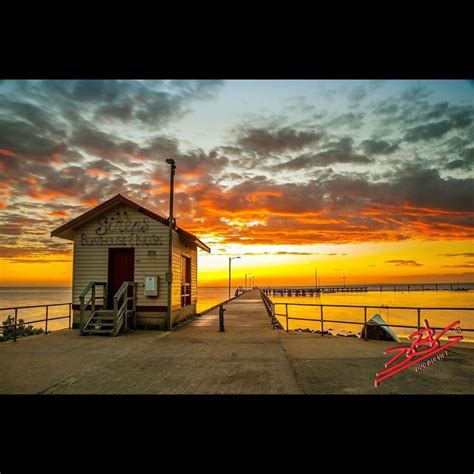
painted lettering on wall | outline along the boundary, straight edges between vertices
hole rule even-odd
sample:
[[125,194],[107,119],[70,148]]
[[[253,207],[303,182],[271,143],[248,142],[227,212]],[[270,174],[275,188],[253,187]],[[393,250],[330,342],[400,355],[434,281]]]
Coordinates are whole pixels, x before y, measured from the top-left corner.
[[129,235],[94,236],[94,235],[81,234],[81,246],[87,246],[102,245],[106,246],[119,245],[129,245],[133,246],[150,245],[162,245],[161,236],[153,235],[143,235],[133,233]]
[[110,217],[104,217],[99,220],[99,225],[94,232],[98,235],[103,235],[109,233],[124,233],[122,232],[132,233],[136,232],[145,233],[149,227],[148,223],[145,219],[141,220],[134,220],[130,219],[126,211],[119,211]]
[[160,235],[146,234],[150,227],[146,219],[136,219],[132,220],[128,215],[126,211],[119,211],[111,216],[105,216],[99,219],[99,225],[95,230],[95,234],[81,234],[80,244],[83,246],[110,246],[119,245],[142,246],[152,246],[163,245]]

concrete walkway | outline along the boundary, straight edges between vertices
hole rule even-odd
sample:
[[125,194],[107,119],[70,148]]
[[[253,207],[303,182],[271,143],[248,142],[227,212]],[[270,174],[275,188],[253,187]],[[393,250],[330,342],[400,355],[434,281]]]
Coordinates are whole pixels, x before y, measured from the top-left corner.
[[375,373],[383,368],[388,358],[382,351],[398,344],[379,341],[364,341],[356,339],[273,330],[258,291],[254,290],[245,294],[226,305],[225,333],[218,332],[218,310],[213,311],[171,332],[135,331],[115,338],[94,336],[80,337],[77,330],[52,333],[0,344],[0,393],[97,394],[285,394],[318,393],[326,394],[437,393],[474,393],[474,350],[454,347],[447,358],[418,373],[412,368],[383,382],[379,388],[374,388]]

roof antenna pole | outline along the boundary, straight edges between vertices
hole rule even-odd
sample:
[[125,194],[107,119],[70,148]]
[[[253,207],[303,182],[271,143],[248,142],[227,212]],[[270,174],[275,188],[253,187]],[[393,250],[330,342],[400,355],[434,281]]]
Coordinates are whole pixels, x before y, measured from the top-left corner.
[[174,179],[176,167],[174,159],[166,159],[166,163],[171,164],[170,173],[170,187],[169,210],[169,228],[168,251],[168,272],[167,276],[168,294],[167,317],[167,328],[170,332],[172,328],[172,282],[173,278],[172,267],[172,260],[173,248],[172,233],[174,221],[173,213],[174,193]]

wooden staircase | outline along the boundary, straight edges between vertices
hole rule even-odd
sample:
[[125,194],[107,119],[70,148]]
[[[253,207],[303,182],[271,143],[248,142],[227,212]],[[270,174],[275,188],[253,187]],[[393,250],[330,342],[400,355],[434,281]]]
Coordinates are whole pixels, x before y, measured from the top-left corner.
[[118,332],[118,327],[115,323],[115,318],[113,310],[98,310],[93,313],[91,317],[82,329],[82,334],[98,334],[111,335],[116,336]]
[[[121,332],[127,331],[128,327],[128,319],[132,318],[132,327],[136,327],[136,307],[137,283],[133,282],[124,282],[114,296],[113,303],[113,309],[96,309],[96,299],[102,299],[104,308],[106,305],[107,285],[103,282],[91,282],[80,295],[81,308],[80,317],[80,335],[103,335],[116,336]],[[84,325],[84,311],[89,309],[91,310],[91,315],[88,321]],[[102,296],[96,294],[96,287],[103,286]],[[85,298],[91,292],[90,299],[85,304]],[[129,288],[132,288],[132,296],[129,296]],[[132,309],[129,309],[129,302],[132,302]]]

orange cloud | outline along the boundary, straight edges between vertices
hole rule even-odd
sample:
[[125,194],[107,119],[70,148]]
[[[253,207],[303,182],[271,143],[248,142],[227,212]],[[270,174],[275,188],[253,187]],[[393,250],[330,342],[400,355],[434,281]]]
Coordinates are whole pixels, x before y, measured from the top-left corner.
[[85,172],[91,176],[100,177],[108,177],[110,174],[110,172],[105,170],[103,170],[96,168],[93,168],[86,170],[87,171]]
[[3,183],[0,183],[0,209],[5,209],[8,207],[7,202],[2,198],[5,198],[9,196],[10,195],[10,191],[7,185]]
[[48,215],[55,217],[66,217],[70,215],[69,211],[65,210],[57,210],[53,211],[48,211],[43,214]]
[[[187,209],[179,216],[182,225],[199,235],[215,235],[221,243],[267,244],[278,242],[290,244],[381,242],[397,242],[410,239],[466,240],[474,238],[474,228],[472,224],[473,213],[406,205],[400,206],[369,203],[361,209],[333,208],[329,206],[319,211],[317,202],[314,210],[307,210],[311,201],[296,197],[291,188],[287,191],[284,186],[276,186],[280,189],[273,190],[268,186],[262,186],[263,190],[249,191],[233,188],[226,190],[214,185],[187,186],[182,198],[185,200],[177,205],[177,209]],[[187,197],[193,197],[193,202],[188,202]]]
[[75,196],[73,192],[66,189],[56,189],[45,187],[43,190],[36,186],[30,190],[27,194],[31,197],[35,199],[46,201],[53,200],[62,197],[70,197]]
[[37,180],[36,177],[32,176],[33,175],[29,175],[22,178],[23,180],[24,181],[30,184],[37,184]]
[[2,148],[0,148],[0,155],[12,157],[18,157],[20,156],[16,153],[10,150]]
[[98,204],[98,201],[95,199],[82,199],[81,202],[81,204],[85,205],[94,206]]

